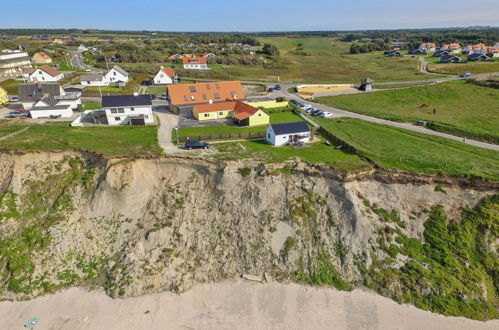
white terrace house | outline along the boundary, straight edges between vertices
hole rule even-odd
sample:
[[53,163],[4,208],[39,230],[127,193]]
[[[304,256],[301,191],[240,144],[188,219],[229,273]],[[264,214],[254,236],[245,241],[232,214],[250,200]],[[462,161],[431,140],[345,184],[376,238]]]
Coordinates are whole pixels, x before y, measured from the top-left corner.
[[102,96],[102,105],[109,125],[142,125],[154,123],[154,119],[152,111],[152,102],[149,95],[117,95],[113,96]]

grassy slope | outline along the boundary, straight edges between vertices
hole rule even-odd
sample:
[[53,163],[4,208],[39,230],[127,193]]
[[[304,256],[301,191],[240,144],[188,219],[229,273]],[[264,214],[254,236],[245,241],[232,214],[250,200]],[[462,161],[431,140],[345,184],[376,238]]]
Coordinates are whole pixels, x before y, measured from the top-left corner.
[[[434,124],[430,128],[460,136],[465,136],[495,143],[499,143],[499,117],[496,112],[499,107],[499,93],[496,89],[468,84],[463,81],[456,81],[447,83],[408,89],[388,91],[364,94],[347,95],[319,98],[319,102],[346,110],[391,120],[409,122],[419,120],[426,120]],[[436,115],[433,114],[433,109],[436,109]]]
[[441,64],[437,63],[433,64],[429,64],[428,69],[431,72],[456,75],[461,74],[467,72],[474,74],[480,74],[494,72],[499,72],[499,60],[492,62],[473,62],[462,64]]
[[[159,155],[163,153],[157,142],[157,126],[133,127],[103,127],[75,128],[67,126],[50,125],[48,126],[30,126],[28,130],[11,138],[0,142],[0,147],[4,147],[17,150],[29,151],[36,150],[56,150],[75,149],[92,151],[110,156]],[[0,128],[0,134],[6,129],[12,129],[12,127],[24,127],[22,126],[8,126]]]
[[316,118],[317,122],[323,127],[344,141],[357,149],[361,155],[366,157],[382,167],[387,168],[395,168],[422,173],[455,175],[460,176],[472,175],[478,177],[499,180],[499,153],[489,150],[471,146],[443,138],[432,136],[349,118],[342,123],[337,120]]
[[[419,65],[417,59],[409,57],[395,58],[386,58],[378,52],[374,53],[352,55],[348,54],[350,44],[335,39],[314,37],[315,38],[260,38],[261,43],[270,43],[276,45],[281,51],[280,64],[272,64],[264,67],[244,66],[226,66],[225,71],[233,76],[248,80],[268,80],[275,81],[279,75],[282,80],[290,80],[298,82],[322,82],[326,83],[337,82],[357,83],[367,75],[377,81],[389,81],[425,79],[429,76],[418,72]],[[302,44],[301,48],[297,50],[298,44]]]

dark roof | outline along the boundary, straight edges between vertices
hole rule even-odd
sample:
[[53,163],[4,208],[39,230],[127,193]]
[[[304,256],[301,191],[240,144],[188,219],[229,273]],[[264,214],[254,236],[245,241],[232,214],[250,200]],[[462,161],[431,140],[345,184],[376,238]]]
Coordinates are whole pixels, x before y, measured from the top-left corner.
[[483,57],[486,59],[488,59],[488,56],[484,54],[478,53],[474,53],[470,55],[466,58],[469,60],[474,60],[479,59]]
[[130,95],[117,95],[113,96],[102,96],[102,103],[103,107],[112,107],[129,106],[152,105],[151,99],[149,95],[136,95],[138,96]]
[[276,135],[291,134],[298,133],[309,132],[310,130],[305,121],[300,121],[296,122],[293,122],[276,124],[272,124],[271,126],[273,130]]
[[34,102],[44,98],[51,97],[56,97],[61,96],[61,88],[60,84],[44,84],[40,86],[35,84],[24,84],[19,86],[18,93],[20,102]]

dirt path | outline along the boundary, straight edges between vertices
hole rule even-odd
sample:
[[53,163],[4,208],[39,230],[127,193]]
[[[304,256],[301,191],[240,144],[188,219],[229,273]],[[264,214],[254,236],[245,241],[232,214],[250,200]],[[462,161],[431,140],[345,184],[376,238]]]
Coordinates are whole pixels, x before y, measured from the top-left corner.
[[154,113],[158,116],[160,123],[158,130],[158,140],[159,144],[166,154],[172,154],[177,153],[182,151],[173,144],[172,139],[172,132],[178,124],[178,115],[172,113],[168,110],[166,106],[158,106],[154,108]]
[[499,329],[499,321],[479,322],[463,318],[447,317],[420,310],[410,305],[400,305],[393,301],[370,292],[358,290],[351,292],[343,292],[328,288],[314,288],[290,284],[264,284],[240,281],[201,285],[181,295],[162,293],[138,297],[112,300],[101,291],[91,292],[76,288],[30,301],[16,302],[0,302],[0,329],[21,329],[29,317],[36,317],[40,319],[36,330],[57,329],[104,329],[108,330],[117,329],[347,329],[351,330],[360,329],[421,329],[462,330]]

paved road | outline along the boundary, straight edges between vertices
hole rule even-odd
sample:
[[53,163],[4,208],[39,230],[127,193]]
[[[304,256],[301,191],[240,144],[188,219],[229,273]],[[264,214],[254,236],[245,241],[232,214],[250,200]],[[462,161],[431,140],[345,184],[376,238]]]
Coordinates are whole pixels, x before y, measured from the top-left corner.
[[73,55],[72,53],[71,63],[73,66],[89,72],[94,71],[95,71],[95,69],[85,64],[84,63],[84,58],[82,54],[78,53],[74,53]]
[[[282,93],[287,99],[294,99],[299,101],[313,104],[314,107],[321,110],[331,112],[336,117],[345,117],[356,118],[371,122],[404,129],[420,133],[447,138],[453,140],[463,142],[463,138],[431,130],[426,128],[405,123],[400,123],[378,118],[347,111],[305,100],[294,94],[289,93],[286,88],[283,88]],[[478,147],[499,151],[499,145],[492,144],[474,140],[466,139],[465,143]]]

